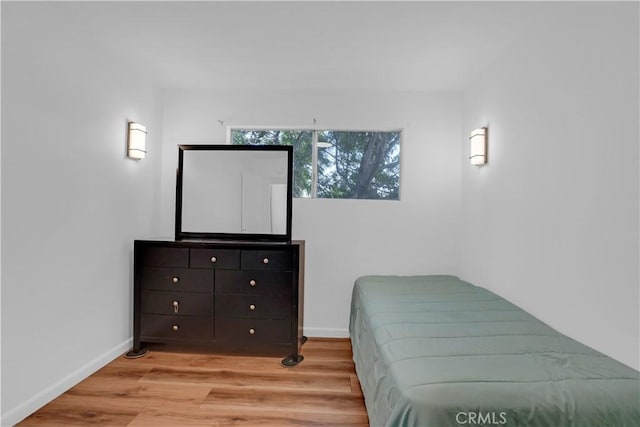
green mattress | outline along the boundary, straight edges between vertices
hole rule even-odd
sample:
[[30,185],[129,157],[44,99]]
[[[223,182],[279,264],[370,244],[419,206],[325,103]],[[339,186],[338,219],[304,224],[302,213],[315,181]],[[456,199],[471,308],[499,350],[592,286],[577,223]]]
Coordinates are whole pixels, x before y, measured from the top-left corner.
[[355,282],[351,307],[350,333],[356,370],[362,386],[371,426],[408,426],[431,427],[492,425],[550,427],[579,426],[640,426],[640,377],[637,371],[559,333],[516,306],[483,288],[477,287],[452,276],[365,276]]

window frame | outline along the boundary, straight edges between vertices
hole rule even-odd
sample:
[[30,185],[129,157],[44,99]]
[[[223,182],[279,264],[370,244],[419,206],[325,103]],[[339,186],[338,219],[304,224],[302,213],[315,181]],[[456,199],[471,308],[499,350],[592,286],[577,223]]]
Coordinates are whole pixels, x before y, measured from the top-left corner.
[[[399,166],[400,168],[398,178],[398,199],[373,199],[339,198],[341,200],[366,200],[385,201],[392,202],[401,200],[402,184],[403,143],[404,137],[404,128],[399,127],[379,128],[349,128],[326,126],[258,126],[254,125],[248,126],[228,125],[226,131],[226,144],[232,144],[231,134],[233,130],[245,130],[256,131],[260,130],[269,131],[310,131],[312,134],[312,158],[311,193],[308,199],[326,199],[317,197],[318,175],[318,134],[323,131],[356,132],[389,132],[397,132],[399,135],[398,147],[399,145]],[[308,198],[306,197],[293,197],[296,198]]]

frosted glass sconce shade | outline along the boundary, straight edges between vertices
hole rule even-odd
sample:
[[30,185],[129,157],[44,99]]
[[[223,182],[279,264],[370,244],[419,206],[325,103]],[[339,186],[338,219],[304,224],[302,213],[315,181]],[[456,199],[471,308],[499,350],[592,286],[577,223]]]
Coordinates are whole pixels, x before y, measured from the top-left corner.
[[470,142],[470,155],[469,159],[471,164],[477,166],[483,165],[487,163],[487,127],[477,129],[473,130],[469,138]]
[[138,123],[132,122],[128,122],[128,157],[135,159],[141,159],[145,157],[146,153],[146,127]]

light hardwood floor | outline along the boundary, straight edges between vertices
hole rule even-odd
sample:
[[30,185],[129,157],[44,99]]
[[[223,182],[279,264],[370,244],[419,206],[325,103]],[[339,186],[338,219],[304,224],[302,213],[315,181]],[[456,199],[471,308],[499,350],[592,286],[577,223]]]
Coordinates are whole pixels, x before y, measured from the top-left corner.
[[353,365],[350,341],[346,339],[326,339],[310,338],[303,346],[304,361],[294,368],[280,367],[280,358],[222,356],[203,353],[190,353],[155,351],[140,359],[127,359],[120,357],[24,420],[18,426],[93,426],[164,427],[221,426],[368,426],[368,420],[360,387]]

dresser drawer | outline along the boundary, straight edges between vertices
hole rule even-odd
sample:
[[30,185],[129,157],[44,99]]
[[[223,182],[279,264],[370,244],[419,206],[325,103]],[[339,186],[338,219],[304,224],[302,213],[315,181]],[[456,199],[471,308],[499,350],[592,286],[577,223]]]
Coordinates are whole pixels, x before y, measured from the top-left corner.
[[177,268],[143,267],[141,274],[141,283],[142,289],[149,290],[174,291],[183,291],[206,292],[213,293],[214,276],[213,271]]
[[184,340],[213,340],[213,317],[193,317],[148,314],[143,314],[141,317],[141,336],[147,339],[152,338],[158,338]]
[[282,294],[291,295],[292,275],[290,272],[276,272],[233,270],[222,270],[215,272],[215,292],[221,294],[245,294],[249,295],[276,294]]
[[199,249],[191,249],[190,256],[190,267],[193,268],[220,269],[238,269],[240,266],[240,250],[228,249]]
[[141,312],[147,314],[160,314],[184,316],[204,316],[213,317],[213,294],[206,293],[173,292],[155,291],[142,291]]
[[140,251],[141,265],[149,266],[170,267],[188,267],[189,261],[189,248],[156,247],[147,247]]
[[249,347],[254,346],[259,346],[270,343],[283,343],[291,341],[291,325],[290,321],[284,320],[245,319],[217,319],[216,326],[216,339],[222,342],[234,343]]
[[284,271],[291,271],[293,264],[293,253],[289,250],[266,250],[257,249],[253,250],[242,250],[241,255],[241,269],[246,270],[261,270]]
[[217,318],[238,318],[261,319],[286,319],[290,321],[292,308],[292,299],[290,295],[272,295],[274,296],[260,295],[252,296],[231,294],[233,295],[220,295],[215,302],[216,314]]

